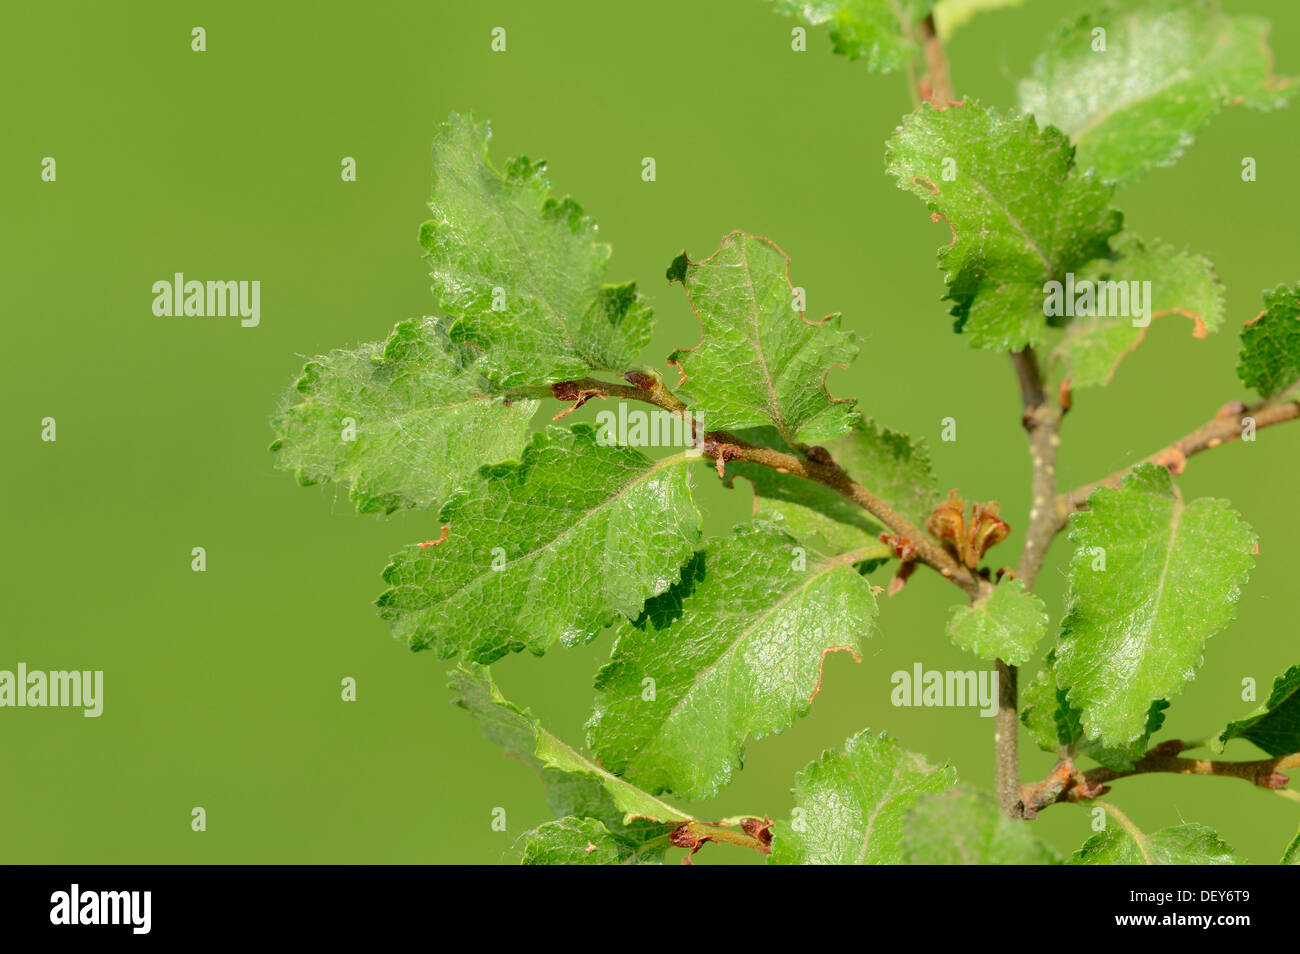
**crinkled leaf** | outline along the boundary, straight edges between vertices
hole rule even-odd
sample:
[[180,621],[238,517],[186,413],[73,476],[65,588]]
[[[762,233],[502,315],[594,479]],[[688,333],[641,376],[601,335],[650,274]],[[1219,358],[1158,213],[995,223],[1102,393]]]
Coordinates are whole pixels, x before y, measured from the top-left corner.
[[1280,756],[1300,751],[1300,665],[1294,665],[1275,679],[1269,698],[1261,709],[1244,719],[1230,722],[1216,739],[1216,747],[1221,751],[1225,743],[1235,738],[1242,738],[1250,741],[1271,755]]
[[924,796],[949,790],[956,782],[956,772],[949,766],[934,768],[918,755],[902,748],[895,739],[884,733],[877,736],[866,730],[848,740],[843,751],[828,751],[796,775],[794,791],[795,808],[791,820],[775,826],[770,864],[901,864],[905,859],[903,850],[905,818]]
[[394,557],[383,575],[390,586],[377,600],[381,615],[392,623],[395,637],[406,639],[413,649],[435,648],[442,657],[460,653],[480,663],[526,648],[540,655],[558,640],[569,646],[586,642],[620,614],[635,619],[647,598],[668,589],[699,540],[702,519],[691,497],[686,452],[655,461],[633,448],[597,444],[593,428],[577,424],[571,429],[552,427],[534,436],[518,462],[484,468],[481,482],[445,506],[439,518],[447,533],[443,542],[409,546]]
[[631,283],[614,285],[604,283],[610,248],[597,240],[597,227],[572,198],[553,196],[543,162],[518,157],[498,171],[488,160],[489,126],[464,116],[452,115],[442,127],[433,149],[435,180],[431,209],[434,217],[423,225],[419,235],[430,265],[434,296],[441,308],[456,319],[450,330],[452,338],[484,351],[484,364],[498,386],[536,384],[576,378],[593,369],[621,373],[628,370],[649,340],[652,327],[651,311]]
[[1001,582],[990,595],[971,605],[960,605],[953,608],[948,624],[948,634],[956,645],[985,659],[1001,659],[1012,665],[1021,665],[1029,659],[1046,631],[1048,617],[1045,605],[1034,593],[1026,590],[1020,580],[1012,579]]
[[1244,860],[1234,854],[1232,848],[1222,841],[1214,830],[1198,824],[1186,824],[1168,828],[1149,834],[1115,825],[1091,837],[1068,859],[1070,865],[1226,865],[1245,864]]
[[819,688],[824,654],[841,649],[856,653],[861,639],[869,634],[877,609],[873,588],[852,566],[853,554],[828,559],[801,547],[797,541],[767,524],[738,528],[732,536],[711,539],[683,570],[681,581],[649,602],[637,622],[621,624],[611,662],[598,673],[596,707],[590,722],[590,744],[605,767],[654,792],[670,790],[684,797],[707,797],[716,793],[742,764],[745,741],[781,731],[807,712]]
[[848,431],[854,425],[853,401],[831,398],[824,381],[831,368],[848,366],[858,352],[851,333],[841,330],[839,314],[814,322],[799,307],[789,277],[789,259],[772,241],[737,231],[725,236],[719,249],[707,259],[693,263],[684,253],[669,266],[668,279],[681,282],[701,327],[701,341],[694,347],[677,351],[672,357],[684,376],[680,391],[708,429],[733,429],[772,425],[789,444],[821,441]]
[[[822,542],[830,554],[877,545],[882,527],[856,504],[821,484],[748,462],[734,460],[726,465],[728,480],[739,475],[751,482],[755,492],[754,519],[769,520],[804,542]],[[847,473],[918,526],[922,525],[938,500],[937,486],[925,445],[871,421],[859,420],[853,431],[826,444],[827,450]],[[792,452],[771,427],[743,432],[745,440]],[[881,543],[872,558],[887,558],[892,552]]]
[[475,365],[448,343],[443,327],[433,319],[412,319],[398,324],[388,339],[349,351],[341,349],[308,362],[275,420],[277,467],[293,471],[302,485],[334,481],[350,486],[350,496],[361,513],[390,512],[403,507],[439,507],[456,491],[470,485],[483,461],[510,458],[521,452],[537,402],[530,400],[507,402],[492,390]]
[[1237,371],[1241,380],[1267,398],[1284,393],[1300,383],[1300,284],[1292,286],[1281,285],[1264,293],[1265,310],[1259,317],[1244,327],[1241,336],[1242,344]]
[[889,170],[902,188],[922,198],[935,221],[944,220],[952,232],[952,242],[939,250],[957,330],[970,333],[974,346],[1014,351],[1043,340],[1046,324],[1043,286],[1109,252],[1108,239],[1120,230],[1121,215],[1109,206],[1113,189],[1074,169],[1072,148],[1058,129],[1038,128],[1032,118],[1013,116],[969,102],[939,110],[927,104],[907,117],[888,145]]
[[[1072,389],[1109,384],[1119,362],[1143,340],[1147,326],[1135,323],[1175,313],[1192,320],[1192,334],[1199,339],[1220,328],[1225,314],[1224,289],[1209,259],[1186,250],[1180,251],[1158,240],[1146,242],[1130,233],[1122,233],[1111,242],[1119,259],[1096,263],[1075,279],[1088,281],[1118,283],[1098,289],[1094,315],[1071,319],[1063,339],[1053,350],[1050,361],[1061,368]],[[1140,315],[1127,293],[1137,286],[1149,315]],[[1148,301],[1144,285],[1134,283],[1150,282]]]
[[934,0],[774,0],[779,12],[795,17],[812,26],[828,24],[834,51],[852,60],[863,59],[871,71],[885,73],[904,68],[920,50],[914,28],[934,7]]
[[907,814],[902,847],[904,863],[914,865],[1050,865],[1062,863],[1054,850],[1034,837],[1030,826],[1007,818],[999,809],[995,799],[986,793],[961,784],[947,791],[923,797]]
[[1115,771],[1128,771],[1150,748],[1150,739],[1163,725],[1169,703],[1164,699],[1154,701],[1148,711],[1144,732],[1138,739],[1121,746],[1107,746],[1086,736],[1079,710],[1070,704],[1065,692],[1057,687],[1054,669],[1055,651],[1047,655],[1046,666],[1022,691],[1020,697],[1023,721],[1041,749],[1074,759],[1082,754]]
[[[1207,638],[1225,626],[1234,615],[1236,602],[1253,563],[1254,532],[1224,501],[1206,498],[1185,503],[1163,467],[1147,464],[1137,467],[1118,489],[1100,488],[1088,498],[1089,511],[1075,515],[1070,539],[1076,546],[1070,573],[1069,609],[1056,652],[1056,677],[1072,705],[1079,709],[1087,735],[1109,746],[1123,746],[1143,736],[1151,703],[1176,695],[1195,674]],[[1104,570],[1097,559],[1098,548],[1104,549]]]
[[[1222,14],[1210,0],[1154,0],[1127,2],[1102,4],[1065,25],[1036,62],[1032,77],[1022,81],[1019,92],[1021,109],[1064,131],[1077,144],[1079,166],[1094,169],[1105,179],[1130,181],[1155,166],[1171,165],[1224,104],[1240,101],[1258,109],[1282,106],[1294,85],[1273,77],[1266,22],[1254,17]],[[1096,29],[1104,29],[1105,51],[1094,50]]]
[[[662,823],[654,827],[662,833],[666,825],[691,820],[691,816],[646,793],[583,756],[543,728],[532,713],[503,698],[487,667],[464,663],[449,674],[451,688],[457,693],[454,703],[474,716],[488,739],[541,772],[552,808],[559,815],[578,812],[595,815],[624,840],[645,841],[647,833],[643,823]],[[561,786],[560,798],[555,797],[551,790],[558,782]]]

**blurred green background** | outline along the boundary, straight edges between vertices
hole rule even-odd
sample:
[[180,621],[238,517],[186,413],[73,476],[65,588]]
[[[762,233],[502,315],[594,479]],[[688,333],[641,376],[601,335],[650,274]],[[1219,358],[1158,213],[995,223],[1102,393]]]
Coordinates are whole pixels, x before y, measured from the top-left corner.
[[[0,75],[7,93],[2,198],[4,505],[0,667],[105,669],[105,714],[95,721],[74,710],[0,710],[0,862],[497,862],[547,811],[534,773],[492,747],[444,690],[445,663],[393,641],[371,606],[387,557],[405,543],[436,535],[430,514],[360,517],[334,487],[303,489],[271,467],[269,417],[306,356],[384,336],[396,321],[432,310],[416,238],[430,184],[429,145],[440,119],[465,109],[494,121],[493,157],[545,156],[558,191],[574,193],[615,248],[611,279],[637,278],[658,309],[651,361],[698,337],[681,292],[661,277],[677,252],[705,255],[734,227],[770,235],[789,253],[812,312],[842,311],[863,345],[856,367],[830,380],[881,422],[927,439],[942,483],[976,499],[998,498],[1017,532],[1025,525],[1029,463],[1010,363],[951,334],[934,253],[949,234],[884,176],[883,142],[911,104],[903,76],[877,77],[831,53],[824,31],[810,30],[808,53],[790,51],[791,23],[758,0],[665,0],[649,5],[567,2],[7,4],[0,33]],[[1228,287],[1230,327],[1197,342],[1178,318],[1158,322],[1108,390],[1081,393],[1065,425],[1062,483],[1080,484],[1156,449],[1243,393],[1235,379],[1236,325],[1260,311],[1260,289],[1300,278],[1299,112],[1225,111],[1174,168],[1155,171],[1117,197],[1133,229],[1208,253]],[[898,668],[974,668],[942,633],[956,590],[919,572],[901,596],[886,602],[861,664],[832,653],[813,714],[782,735],[750,744],[743,775],[701,813],[787,815],[792,777],[813,756],[864,727],[885,729],[978,786],[992,786],[992,723],[968,709],[893,709],[888,675]],[[1254,676],[1263,698],[1273,677],[1296,660],[1294,588],[1300,560],[1285,549],[1300,533],[1295,497],[1300,431],[1280,428],[1193,460],[1181,482],[1187,494],[1227,496],[1262,534],[1260,559],[1231,628],[1210,640],[1200,677],[1169,711],[1172,736],[1201,737],[1254,707],[1240,700],[1241,679]],[[1117,784],[1116,801],[1147,830],[1191,820],[1210,825],[1251,861],[1274,863],[1295,831],[1300,806],[1231,780],[1148,776]],[[1007,105],[1045,35],[1080,2],[1037,1],[975,19],[949,45],[957,94]],[[494,667],[505,692],[577,743],[608,636],[580,649],[506,659]],[[172,275],[262,281],[262,326],[153,316],[151,284]],[[1300,73],[1300,7],[1291,0],[1244,0],[1225,7],[1270,16],[1279,71]],[[1064,852],[1090,835],[1086,811],[1063,805],[1046,812],[1034,830]],[[745,518],[749,500],[701,478],[699,494],[712,532]],[[1059,621],[1066,546],[1059,540],[1039,586]],[[710,845],[699,863],[750,863],[756,855]],[[1022,745],[1025,776],[1042,777],[1052,759]],[[1240,181],[1242,156],[1258,159],[1259,182]],[[958,442],[938,441],[945,416],[958,418]],[[341,157],[357,158],[358,182],[340,181]],[[207,53],[190,52],[191,27],[207,29]],[[57,158],[57,183],[39,180],[43,156]],[[508,52],[489,50],[494,26],[508,29]],[[207,573],[190,571],[192,547],[207,548]],[[340,701],[340,679],[357,679],[358,702]],[[39,440],[43,417],[57,418],[57,443]],[[657,158],[658,181],[641,181],[641,157]],[[191,831],[192,807],[207,809],[207,832]],[[506,808],[508,832],[491,830],[493,808]],[[1246,742],[1229,756],[1258,757]]]

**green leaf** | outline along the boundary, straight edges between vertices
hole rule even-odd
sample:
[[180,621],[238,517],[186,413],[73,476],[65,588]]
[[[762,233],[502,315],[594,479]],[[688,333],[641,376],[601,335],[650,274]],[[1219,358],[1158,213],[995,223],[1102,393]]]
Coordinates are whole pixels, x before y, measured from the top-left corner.
[[[691,820],[691,816],[637,788],[583,756],[543,728],[531,712],[512,703],[502,696],[486,666],[463,664],[449,673],[450,686],[457,694],[454,704],[473,715],[489,740],[499,745],[508,753],[540,770],[549,791],[558,780],[566,785],[562,799],[552,801],[552,810],[564,814],[580,811],[590,812],[592,806],[611,804],[620,817],[601,808],[606,826],[631,824],[638,821],[658,822],[660,832],[665,825]],[[620,837],[637,838],[628,832],[620,832]]]
[[440,506],[451,494],[469,485],[483,461],[516,456],[523,446],[537,401],[523,400],[507,403],[491,389],[476,367],[448,343],[443,327],[432,319],[411,319],[398,324],[386,341],[365,345],[354,351],[337,350],[309,361],[275,419],[277,467],[294,471],[301,485],[330,481],[349,485],[351,497],[360,513],[391,512],[401,507],[423,508]]
[[1062,863],[1055,851],[1034,837],[1028,825],[1009,819],[1001,812],[991,795],[964,785],[957,785],[947,791],[923,797],[907,815],[902,845],[904,863],[912,865],[1052,865]]
[[907,117],[888,145],[888,170],[902,188],[922,198],[935,221],[944,220],[952,231],[952,242],[938,250],[958,330],[971,334],[973,346],[1014,351],[1043,340],[1046,327],[1044,286],[1109,253],[1108,239],[1120,230],[1121,215],[1109,206],[1113,189],[1074,170],[1073,151],[1059,130],[1038,127],[1031,117],[1016,117],[969,102],[939,110],[927,104]]
[[826,558],[802,548],[796,540],[768,525],[738,528],[732,536],[711,539],[682,572],[681,582],[649,602],[637,622],[621,624],[612,659],[596,676],[598,695],[588,740],[604,766],[653,792],[669,790],[689,799],[714,795],[742,764],[745,741],[781,731],[807,712],[820,686],[823,656],[836,649],[857,654],[860,640],[869,633],[878,608],[870,583],[853,568],[854,554]]
[[[1120,361],[1140,344],[1146,333],[1146,325],[1136,323],[1176,313],[1193,321],[1192,334],[1199,339],[1220,328],[1225,314],[1224,289],[1209,259],[1186,250],[1180,251],[1158,240],[1148,243],[1129,233],[1122,233],[1112,241],[1119,260],[1098,262],[1076,278],[1092,282],[1135,283],[1150,282],[1149,294],[1142,292],[1148,315],[1136,317],[1129,302],[1129,314],[1117,317],[1106,316],[1078,317],[1071,321],[1061,342],[1052,350],[1051,363],[1062,368],[1072,389],[1109,384]],[[1126,295],[1124,289],[1143,288],[1148,286],[1124,284],[1114,290],[1115,295]],[[1098,291],[1098,307],[1101,294],[1113,294],[1107,285],[1105,292]]]
[[948,634],[956,645],[986,660],[1004,659],[1010,665],[1021,665],[1029,659],[1046,631],[1048,617],[1045,605],[1034,593],[1027,591],[1021,581],[1013,579],[1001,582],[990,595],[982,598],[972,605],[954,606],[948,625]]
[[545,824],[523,836],[520,846],[522,865],[612,865],[660,863],[666,841],[648,847],[644,844],[614,834],[598,819],[569,816]]
[[794,782],[795,806],[791,821],[775,826],[770,864],[900,864],[905,861],[903,848],[906,816],[924,796],[945,791],[956,783],[956,772],[949,766],[934,768],[918,755],[904,749],[888,734],[873,735],[867,729],[847,741],[843,752],[828,751],[801,771]]
[[931,11],[935,0],[775,0],[777,12],[795,17],[812,26],[828,24],[834,51],[852,60],[863,59],[871,72],[887,73],[904,68],[920,50],[914,27]]
[[[1094,169],[1106,180],[1131,181],[1155,166],[1170,166],[1223,105],[1237,101],[1262,110],[1282,106],[1293,90],[1293,84],[1273,78],[1266,22],[1254,17],[1224,15],[1212,1],[1150,0],[1146,2],[1101,5],[1066,24],[1035,63],[1032,77],[1021,82],[1019,97],[1021,109],[1062,130],[1077,144],[1079,166]],[[1096,29],[1105,30],[1105,51],[1094,50]]]
[[831,398],[824,381],[831,368],[848,366],[858,352],[852,334],[841,330],[838,313],[816,323],[807,319],[797,300],[789,278],[789,259],[773,242],[761,237],[735,231],[725,236],[719,249],[705,261],[691,262],[684,253],[668,268],[668,279],[681,282],[701,327],[701,341],[692,348],[679,350],[670,358],[683,373],[682,394],[709,430],[725,430],[772,425],[790,445],[827,439],[849,431],[855,420],[853,401]]
[[1232,848],[1222,841],[1214,830],[1198,824],[1187,824],[1163,829],[1152,834],[1144,834],[1129,822],[1128,827],[1120,826],[1110,827],[1088,839],[1068,860],[1070,865],[1228,865],[1245,864],[1244,860],[1234,854]]
[[1242,346],[1237,370],[1240,380],[1266,398],[1285,393],[1300,383],[1300,284],[1292,286],[1282,285],[1264,293],[1265,310],[1259,317],[1245,326],[1241,334]]
[[543,162],[520,157],[508,162],[501,172],[488,161],[489,126],[454,113],[442,127],[433,148],[435,179],[431,207],[434,217],[420,229],[420,243],[427,252],[434,296],[441,308],[455,318],[451,338],[484,351],[484,365],[498,386],[539,384],[580,377],[590,370],[626,372],[648,342],[652,328],[651,312],[632,283],[613,285],[604,283],[610,248],[597,240],[597,227],[571,197],[553,197]]
[[[1223,501],[1205,498],[1186,503],[1174,487],[1167,469],[1144,463],[1116,489],[1101,488],[1088,497],[1089,511],[1074,515],[1071,539],[1076,548],[1071,567],[1069,605],[1056,655],[1056,675],[1071,704],[1079,709],[1088,736],[1110,746],[1124,746],[1143,735],[1152,702],[1176,695],[1195,674],[1207,638],[1231,621],[1239,594],[1253,564],[1254,531]],[[1098,569],[1098,555],[1104,551],[1104,569]]]
[[1026,0],[939,0],[934,6],[934,16],[938,35],[946,41],[954,32],[978,14],[998,9],[1022,5]]
[[[823,485],[745,461],[733,461],[726,464],[727,486],[736,475],[750,481],[755,492],[754,519],[772,522],[804,542],[823,544],[823,552],[836,553],[875,547],[870,559],[887,559],[893,552],[877,540],[883,528],[856,504]],[[925,445],[871,421],[858,421],[853,431],[825,445],[839,466],[917,526],[921,526],[938,501],[937,485]],[[793,453],[772,427],[754,429],[738,435],[749,441]]]
[[1300,831],[1298,831],[1296,836],[1289,845],[1285,852],[1279,864],[1286,865],[1300,865]]
[[1215,747],[1221,751],[1225,743],[1234,738],[1242,738],[1252,742],[1270,755],[1281,756],[1300,751],[1300,665],[1294,665],[1275,679],[1271,693],[1265,705],[1255,713],[1243,719],[1230,722],[1217,737]]
[[635,619],[647,598],[667,590],[699,540],[702,519],[692,500],[687,466],[693,459],[685,452],[655,461],[633,448],[598,444],[592,427],[575,424],[571,430],[553,427],[534,435],[518,462],[483,469],[480,483],[445,506],[440,517],[447,536],[437,545],[411,545],[393,558],[383,575],[390,587],[376,600],[382,617],[392,622],[394,635],[417,650],[432,647],[443,657],[459,654],[484,663],[525,648],[540,656],[558,640],[570,646],[589,641],[620,614]]
[[1057,687],[1054,669],[1056,656],[1054,650],[1047,655],[1046,666],[1021,693],[1022,722],[1027,726],[1041,749],[1074,759],[1081,755],[1091,757],[1102,765],[1117,771],[1128,771],[1148,751],[1151,739],[1163,725],[1169,704],[1167,700],[1156,700],[1149,708],[1143,734],[1136,740],[1121,746],[1108,746],[1086,736],[1080,711],[1070,704],[1065,692]]

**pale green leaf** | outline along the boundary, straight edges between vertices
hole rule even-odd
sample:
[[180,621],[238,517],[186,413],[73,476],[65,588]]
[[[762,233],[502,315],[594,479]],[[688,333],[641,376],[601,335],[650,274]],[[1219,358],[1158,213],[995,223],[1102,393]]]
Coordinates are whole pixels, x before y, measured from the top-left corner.
[[963,785],[957,785],[947,791],[923,797],[907,815],[902,845],[903,863],[914,865],[1050,865],[1062,863],[1060,857],[1048,846],[1035,838],[1030,826],[1004,816],[992,795]]
[[394,636],[407,640],[413,649],[435,648],[442,657],[460,653],[480,663],[526,648],[539,655],[559,641],[570,646],[588,641],[619,615],[635,619],[647,598],[668,589],[700,538],[702,519],[691,498],[686,452],[655,461],[633,448],[598,444],[592,427],[576,424],[571,430],[552,426],[534,436],[518,462],[485,468],[480,482],[444,507],[439,518],[446,538],[408,547],[394,557],[383,575],[390,586],[377,600],[381,615],[392,623]]
[[[1124,746],[1143,735],[1151,703],[1176,695],[1195,674],[1207,638],[1225,626],[1234,615],[1237,598],[1253,564],[1254,531],[1223,501],[1207,498],[1185,503],[1163,467],[1144,463],[1116,489],[1100,488],[1088,498],[1089,511],[1074,515],[1070,539],[1076,546],[1070,577],[1069,609],[1056,652],[1056,678],[1078,710],[1088,736],[1110,746]],[[1096,558],[1104,550],[1104,570]]]
[[438,507],[455,492],[471,484],[479,467],[486,461],[515,457],[523,447],[536,400],[505,401],[487,384],[475,364],[448,343],[443,327],[433,319],[412,319],[398,324],[388,339],[349,351],[339,350],[309,361],[275,419],[277,467],[293,471],[304,486],[328,480],[347,485],[360,513],[390,512],[403,507]]
[[930,12],[935,0],[774,0],[779,12],[795,17],[812,26],[828,25],[834,51],[852,60],[863,59],[870,71],[884,73],[904,68],[920,50],[915,26]]
[[883,733],[877,736],[866,730],[848,740],[843,751],[828,751],[797,775],[794,790],[795,807],[790,820],[775,826],[770,864],[899,864],[905,861],[903,849],[906,816],[924,796],[945,791],[956,783],[956,772],[949,766],[934,768],[920,756],[903,749],[893,737]]
[[851,333],[841,330],[839,314],[812,322],[798,305],[789,276],[789,259],[771,240],[735,231],[725,236],[719,249],[707,259],[693,263],[684,253],[668,268],[668,279],[681,282],[702,330],[698,345],[675,352],[671,359],[684,374],[680,392],[707,429],[724,430],[772,425],[790,445],[825,440],[848,431],[854,425],[853,401],[830,397],[824,380],[830,369],[847,366],[858,352]]
[[1225,743],[1235,738],[1242,738],[1252,742],[1270,755],[1279,756],[1300,752],[1300,665],[1294,665],[1275,679],[1269,698],[1261,709],[1246,718],[1230,722],[1216,738],[1216,747],[1221,751]]
[[572,198],[553,196],[543,162],[517,157],[499,171],[488,161],[489,126],[465,116],[452,115],[441,129],[433,149],[435,179],[430,220],[421,227],[420,241],[427,253],[436,301],[455,321],[450,330],[452,338],[482,350],[484,365],[498,386],[540,384],[580,377],[590,370],[626,372],[649,341],[652,325],[651,312],[632,284],[613,285],[604,283],[610,248],[597,240],[597,227]]
[[[1096,294],[1091,316],[1078,311],[1067,327],[1064,337],[1051,353],[1051,364],[1059,367],[1073,389],[1109,384],[1120,361],[1144,339],[1150,320],[1175,313],[1192,321],[1191,334],[1200,339],[1221,327],[1225,312],[1224,290],[1210,260],[1189,251],[1180,251],[1158,240],[1147,243],[1130,233],[1122,233],[1111,242],[1119,259],[1095,263],[1076,278],[1076,304],[1085,287]],[[1129,294],[1136,288],[1147,313],[1140,314]],[[1080,281],[1112,284],[1083,286]]]
[[[450,686],[457,694],[454,703],[474,716],[488,739],[540,771],[547,787],[553,811],[560,814],[579,812],[591,814],[594,805],[606,826],[634,826],[641,822],[656,822],[660,831],[667,825],[689,820],[691,816],[652,796],[583,756],[543,728],[533,714],[503,698],[487,667],[471,664],[463,664],[449,674]],[[619,827],[620,837],[641,841],[646,834],[644,829]],[[557,782],[565,785],[561,799],[553,797],[550,790]],[[603,808],[612,804],[613,812]]]
[[1237,371],[1241,380],[1267,398],[1286,393],[1300,383],[1300,284],[1292,286],[1281,285],[1264,293],[1265,310],[1259,317],[1246,325],[1241,332],[1242,346]]
[[824,655],[837,649],[857,654],[860,640],[869,635],[878,608],[870,583],[853,568],[854,553],[826,559],[777,529],[761,523],[709,541],[683,571],[681,581],[664,594],[648,601],[641,619],[620,626],[612,660],[596,677],[598,695],[590,726],[589,742],[604,766],[651,791],[672,791],[684,797],[707,797],[716,793],[742,764],[745,741],[782,731],[808,711],[820,685]]
[[1088,839],[1068,860],[1070,865],[1228,865],[1245,864],[1244,860],[1234,854],[1232,848],[1222,841],[1214,830],[1198,824],[1185,824],[1146,834],[1134,827],[1112,826]]
[[[867,559],[885,559],[893,553],[877,539],[884,528],[857,504],[821,484],[748,462],[732,461],[725,466],[729,486],[732,476],[743,476],[755,489],[754,519],[770,521],[804,542],[822,544],[823,552],[836,553],[876,546]],[[871,421],[858,421],[853,431],[824,445],[837,464],[859,482],[916,525],[921,526],[938,501],[937,486],[925,445]],[[743,439],[788,452],[793,452],[771,427],[742,432]]]
[[657,863],[661,861],[666,840],[654,842],[651,846],[614,834],[599,819],[569,816],[544,824],[523,836],[520,843],[521,865],[615,865]]
[[1046,631],[1048,620],[1046,608],[1041,599],[1026,589],[1020,580],[1012,579],[999,583],[991,594],[970,605],[960,605],[953,608],[948,624],[948,635],[957,646],[982,658],[992,660],[1001,659],[1012,665],[1021,665],[1029,659]]
[[1033,119],[989,110],[971,101],[939,110],[927,104],[907,117],[888,145],[889,169],[900,187],[922,198],[934,219],[950,227],[953,241],[938,250],[958,331],[969,333],[974,346],[1015,351],[1043,340],[1047,326],[1044,286],[1109,253],[1108,239],[1120,230],[1121,215],[1110,207],[1112,188],[1074,170],[1073,150],[1058,129],[1038,128]]
[[[1170,166],[1225,103],[1243,102],[1258,109],[1280,107],[1294,90],[1294,84],[1273,77],[1266,22],[1254,17],[1223,14],[1211,0],[1129,0],[1099,5],[1065,25],[1036,62],[1032,76],[1021,83],[1019,95],[1021,109],[1064,131],[1077,145],[1079,166],[1094,169],[1105,179],[1123,181],[1135,179],[1153,166]],[[1096,49],[1098,29],[1104,30],[1104,50]]]

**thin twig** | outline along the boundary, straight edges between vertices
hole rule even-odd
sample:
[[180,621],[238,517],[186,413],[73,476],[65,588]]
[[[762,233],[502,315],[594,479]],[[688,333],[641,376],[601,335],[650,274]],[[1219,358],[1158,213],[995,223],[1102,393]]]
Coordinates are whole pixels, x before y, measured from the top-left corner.
[[1162,464],[1179,474],[1188,457],[1238,439],[1244,434],[1246,418],[1253,419],[1256,431],[1300,417],[1300,397],[1284,400],[1266,400],[1249,405],[1233,402],[1207,423],[1135,464],[1124,467],[1101,479],[1079,487],[1056,498],[1056,529],[1063,527],[1072,512],[1086,508],[1088,496],[1099,487],[1116,485],[1138,465],[1147,462]]
[[1048,777],[1041,782],[1024,786],[1022,798],[1026,817],[1032,817],[1045,807],[1060,802],[1089,800],[1109,792],[1109,782],[1142,774],[1165,773],[1236,778],[1269,790],[1282,790],[1289,780],[1282,771],[1300,767],[1300,752],[1254,761],[1221,761],[1180,757],[1178,753],[1187,749],[1182,742],[1174,740],[1157,746],[1149,751],[1128,770],[1116,770],[1104,767],[1097,767],[1081,773],[1076,771],[1069,759],[1062,760]]
[[[960,587],[973,599],[989,591],[990,584],[960,563],[946,550],[933,541],[889,504],[855,481],[820,448],[806,448],[807,456],[798,456],[747,442],[725,431],[706,431],[697,443],[704,455],[723,464],[732,460],[748,461],[822,484],[857,504],[871,514],[896,535],[909,541],[915,546],[919,561],[929,566]],[[593,397],[614,397],[648,403],[680,415],[688,413],[687,407],[656,378],[633,373],[636,384],[629,386],[588,378],[557,383],[548,387],[514,388],[507,397],[553,397],[580,405]]]

